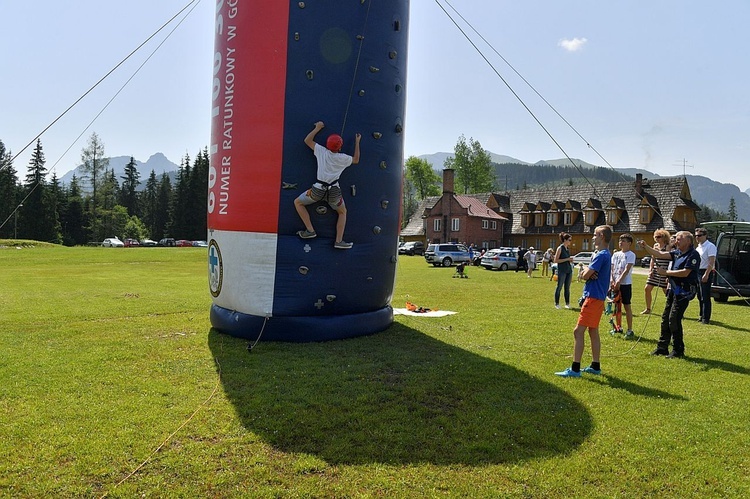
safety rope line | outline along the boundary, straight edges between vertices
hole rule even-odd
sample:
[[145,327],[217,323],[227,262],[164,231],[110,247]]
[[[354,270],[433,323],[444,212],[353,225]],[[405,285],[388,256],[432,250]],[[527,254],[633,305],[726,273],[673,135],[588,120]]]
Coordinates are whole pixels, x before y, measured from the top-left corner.
[[359,66],[365,35],[367,25],[369,20],[370,8],[372,4],[372,0],[369,0],[362,30],[358,37],[360,42],[351,85],[343,120],[341,131],[341,136],[343,137],[350,107]]
[[151,35],[101,78],[72,104],[48,125],[13,157],[10,159],[11,163],[24,151],[58,121],[82,100],[92,91],[115,71],[146,44],[192,4],[196,2],[200,3],[201,0],[191,0],[189,3],[173,16]]
[[[613,167],[609,161],[551,104],[501,53],[451,4],[449,0],[443,0],[480,39],[520,78],[587,146],[616,174],[624,181],[627,181],[624,174]],[[546,129],[542,125],[525,104],[521,101],[524,106],[560,149],[586,182],[594,188],[594,194],[598,197],[600,197],[593,184],[581,169],[565,152]],[[510,88],[507,82],[499,74],[495,68],[484,55],[481,51],[458,25],[451,15],[447,13],[438,0],[435,0],[441,8],[456,26],[492,68],[505,84]],[[652,204],[646,195],[641,197],[645,200],[648,206],[654,210],[660,216],[662,216],[660,208]],[[514,95],[520,101],[520,97],[511,89]]]
[[595,186],[581,170],[580,166],[575,163],[566,151],[523,100],[482,51],[448,11],[445,8],[440,2],[440,0],[435,0],[435,2],[482,58],[490,67],[499,79],[504,83],[507,88],[542,129],[584,179],[591,187],[597,197],[601,197],[597,191]]
[[208,405],[218,391],[220,385],[222,374],[221,366],[218,360],[214,356],[214,361],[217,367],[217,375],[215,385],[209,397],[200,404],[188,418],[184,421],[151,452],[142,462],[127,475],[114,485],[113,489],[101,495],[100,499],[107,497],[112,491],[134,476],[153,459],[154,456],[184,427],[196,416],[201,409]]
[[[101,83],[126,61],[191,5],[195,4],[154,49],[87,125],[76,138],[72,141],[68,147],[58,158],[48,171],[52,173],[59,163],[78,141],[141,70],[145,65],[156,53],[187,18],[198,5],[201,0],[193,0],[182,9],[150,36],[103,77],[59,116],[43,130],[38,135],[7,163],[9,167],[15,159],[32,143],[38,139],[50,128],[77,104],[89,93]],[[0,225],[0,230],[4,227],[16,212],[39,186],[39,182],[36,182],[23,199]],[[6,165],[0,165],[1,170]]]

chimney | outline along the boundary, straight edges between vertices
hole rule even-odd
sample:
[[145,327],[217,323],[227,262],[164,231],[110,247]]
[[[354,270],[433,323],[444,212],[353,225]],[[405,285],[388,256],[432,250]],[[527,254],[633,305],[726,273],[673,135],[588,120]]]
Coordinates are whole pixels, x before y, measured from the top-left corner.
[[642,173],[636,173],[635,188],[636,193],[639,197],[643,197],[643,177]]
[[450,194],[450,195],[454,194],[454,170],[450,168],[443,169],[443,193],[446,194]]

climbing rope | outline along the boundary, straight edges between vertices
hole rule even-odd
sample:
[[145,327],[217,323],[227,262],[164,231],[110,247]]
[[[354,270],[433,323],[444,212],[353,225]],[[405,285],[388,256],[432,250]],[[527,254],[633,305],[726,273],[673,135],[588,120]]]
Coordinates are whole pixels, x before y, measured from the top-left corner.
[[355,83],[360,61],[365,35],[366,29],[368,22],[371,4],[371,0],[368,0],[367,9],[363,26],[360,35],[358,35],[359,45],[354,71],[346,108],[343,119],[341,131],[340,134],[343,138],[351,102],[354,90]]

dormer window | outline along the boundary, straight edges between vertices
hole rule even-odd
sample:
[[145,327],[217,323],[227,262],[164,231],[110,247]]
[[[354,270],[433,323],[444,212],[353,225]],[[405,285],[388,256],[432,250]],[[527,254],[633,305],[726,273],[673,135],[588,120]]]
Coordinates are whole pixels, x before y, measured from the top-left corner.
[[595,210],[588,210],[586,211],[585,212],[585,218],[584,220],[586,225],[595,225],[598,217],[598,212]]
[[557,212],[548,212],[546,216],[546,225],[553,227],[557,226],[559,223],[559,213]]
[[544,213],[536,213],[535,216],[535,224],[537,227],[541,227],[545,225],[544,224],[545,217]]
[[611,210],[607,210],[607,224],[613,226],[617,224],[619,218],[618,214],[618,210],[614,209],[609,209]]
[[650,223],[653,217],[653,209],[649,206],[641,206],[639,210],[639,222],[644,225],[646,225]]
[[527,227],[533,226],[532,225],[532,215],[529,213],[524,213],[526,214],[522,214],[522,226]]

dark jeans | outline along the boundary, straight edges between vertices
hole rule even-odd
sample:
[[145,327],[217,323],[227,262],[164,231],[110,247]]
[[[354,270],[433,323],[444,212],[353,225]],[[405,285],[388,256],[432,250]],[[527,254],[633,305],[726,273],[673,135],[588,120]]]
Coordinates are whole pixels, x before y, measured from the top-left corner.
[[557,284],[555,292],[555,304],[559,304],[560,298],[560,293],[564,285],[564,296],[565,302],[568,306],[570,303],[570,287],[572,279],[572,271],[567,273],[563,272],[558,272],[558,277]]
[[[699,316],[703,322],[707,323],[710,321],[712,309],[711,294],[711,288],[714,277],[713,272],[712,272],[706,282],[700,282],[700,290],[698,294],[700,309],[699,307],[700,312]],[[701,269],[700,274],[701,280],[705,271]]]
[[669,350],[670,340],[673,344],[673,351],[679,354],[684,354],[683,328],[682,323],[684,314],[690,302],[688,298],[678,299],[670,289],[667,295],[664,311],[662,315],[661,328],[661,334],[657,346],[658,350],[665,352]]

